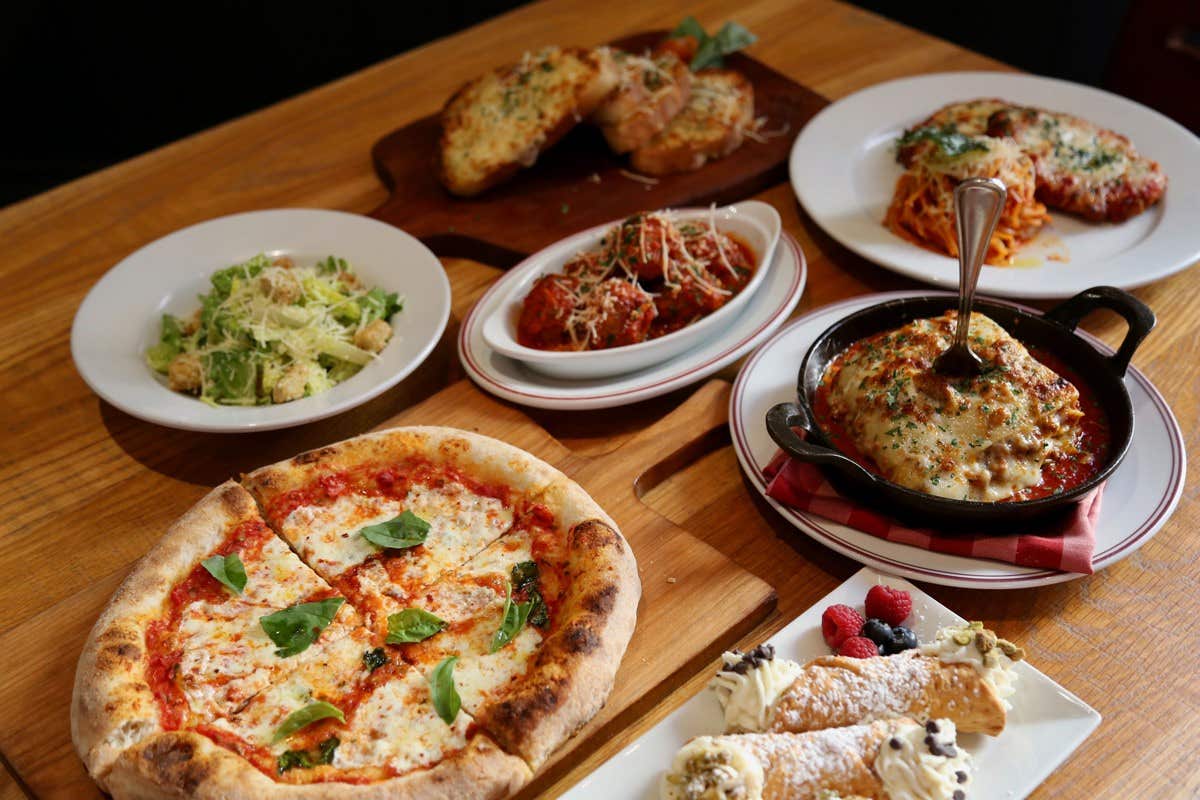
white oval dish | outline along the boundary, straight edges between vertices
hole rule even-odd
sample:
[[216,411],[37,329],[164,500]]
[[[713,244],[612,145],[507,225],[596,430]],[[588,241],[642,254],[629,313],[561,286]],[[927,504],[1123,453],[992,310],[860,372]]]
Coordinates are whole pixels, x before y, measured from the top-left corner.
[[[276,209],[238,214],[206,221],[167,235],[135,251],[109,270],[88,293],[75,316],[71,337],[72,356],[82,377],[101,398],[127,413],[153,423],[181,429],[214,432],[236,432],[285,428],[331,416],[369,401],[407,376],[425,359],[442,335],[449,316],[451,295],[448,281],[438,259],[414,237],[388,224],[355,214],[315,209]],[[194,397],[170,390],[163,378],[152,371],[143,358],[146,348],[158,341],[160,317],[164,312],[185,316],[198,306],[197,295],[209,290],[212,272],[262,253],[291,256],[301,263],[311,263],[331,254],[347,259],[366,284],[397,292],[405,298],[404,309],[392,317],[394,337],[375,360],[352,377],[322,393],[283,404],[249,407],[208,405]]]
[[762,284],[771,263],[782,228],[778,212],[769,204],[758,201],[747,201],[717,209],[691,208],[671,211],[676,220],[706,220],[715,213],[718,228],[736,235],[750,245],[757,257],[757,264],[750,282],[728,303],[697,322],[658,338],[636,344],[602,350],[580,351],[545,351],[523,346],[517,342],[517,325],[523,301],[535,281],[544,275],[559,271],[568,260],[582,251],[596,247],[604,236],[619,220],[593,227],[551,245],[526,259],[500,278],[496,287],[501,296],[494,310],[483,323],[482,335],[489,347],[499,353],[522,362],[537,371],[556,378],[571,379],[602,378],[631,372],[665,361],[690,349],[732,321]]

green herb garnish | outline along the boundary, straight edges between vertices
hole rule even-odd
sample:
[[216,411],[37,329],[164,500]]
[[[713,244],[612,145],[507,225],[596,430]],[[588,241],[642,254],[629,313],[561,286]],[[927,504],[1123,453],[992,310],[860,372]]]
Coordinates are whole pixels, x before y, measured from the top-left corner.
[[225,556],[215,555],[202,561],[201,565],[209,574],[236,594],[240,595],[244,589],[247,582],[247,577],[243,563],[237,553],[230,553]]
[[688,66],[692,73],[708,67],[723,67],[723,57],[750,46],[757,41],[757,37],[740,24],[730,21],[725,23],[714,36],[710,36],[693,16],[689,16],[682,21],[670,35],[671,38],[694,37],[698,43],[697,52]]
[[921,141],[929,141],[935,144],[943,157],[950,158],[955,158],[974,151],[987,151],[988,147],[986,143],[978,139],[966,136],[958,131],[954,124],[950,123],[940,127],[928,126],[908,131],[897,141],[900,148],[911,146]]
[[429,523],[406,509],[394,519],[362,528],[360,532],[367,540],[378,546],[389,549],[403,549],[423,544],[426,540],[430,527]]
[[441,631],[447,626],[446,622],[435,615],[420,608],[407,608],[402,611],[388,617],[388,634],[385,643],[396,644],[419,642],[429,638]]
[[318,601],[298,604],[261,618],[259,622],[266,633],[279,648],[274,654],[281,658],[285,658],[302,652],[315,642],[321,633],[332,621],[338,610],[345,601],[343,597],[336,597]]
[[388,663],[389,659],[384,648],[380,647],[365,651],[362,657],[363,664],[371,673]]
[[305,727],[320,720],[328,718],[335,718],[344,723],[345,719],[342,711],[328,702],[322,701],[316,701],[299,709],[288,716],[275,732],[272,738],[272,743],[278,743]]
[[330,737],[320,743],[315,751],[299,750],[288,750],[279,756],[277,763],[278,774],[282,774],[293,768],[311,768],[319,765],[332,763],[336,749],[340,744],[340,740],[336,737]]
[[432,703],[437,714],[447,725],[452,725],[457,717],[461,707],[461,699],[456,688],[453,677],[453,668],[458,659],[458,656],[449,656],[441,661],[430,674],[429,679]]

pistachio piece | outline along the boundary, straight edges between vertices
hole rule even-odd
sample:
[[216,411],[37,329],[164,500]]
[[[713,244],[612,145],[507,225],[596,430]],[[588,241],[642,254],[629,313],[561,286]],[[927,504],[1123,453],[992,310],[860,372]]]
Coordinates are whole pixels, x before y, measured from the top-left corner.
[[996,647],[997,642],[997,638],[994,632],[985,629],[976,632],[975,641],[976,646],[982,654],[986,654]]
[[961,646],[965,646],[971,643],[973,636],[970,631],[966,630],[957,631],[952,634],[952,638],[955,643]]
[[1007,640],[1003,639],[997,639],[997,645],[1001,651],[1013,661],[1019,661],[1024,659],[1026,654],[1022,648]]

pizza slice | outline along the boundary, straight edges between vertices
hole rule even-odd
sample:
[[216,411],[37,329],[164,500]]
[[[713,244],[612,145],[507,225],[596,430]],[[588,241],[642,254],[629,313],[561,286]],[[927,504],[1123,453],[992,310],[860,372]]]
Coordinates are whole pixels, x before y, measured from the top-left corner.
[[632,633],[641,586],[630,550],[613,523],[579,486],[563,477],[546,489],[512,529],[461,568],[421,593],[417,604],[389,618],[390,641],[404,641],[401,656],[419,670],[427,670],[449,658],[456,658],[455,681],[464,707],[506,750],[522,757],[536,771],[552,751],[598,711],[610,691],[618,665]]
[[80,660],[72,709],[72,735],[92,774],[102,779],[121,750],[155,733],[189,728],[236,712],[261,691],[358,627],[358,614],[278,539],[262,520],[249,493],[231,481],[214,490],[181,518],[127,578],[93,629]]
[[307,562],[366,615],[371,623],[382,630],[383,619],[445,573],[460,566],[508,530],[525,497],[534,495],[552,480],[557,471],[524,452],[490,438],[446,428],[411,427],[362,436],[251,472],[243,482],[263,506],[268,520]]

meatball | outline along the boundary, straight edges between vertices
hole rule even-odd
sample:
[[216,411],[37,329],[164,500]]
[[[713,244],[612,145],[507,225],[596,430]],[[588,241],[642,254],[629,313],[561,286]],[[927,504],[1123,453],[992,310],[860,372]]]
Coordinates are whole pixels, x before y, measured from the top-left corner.
[[580,283],[579,278],[557,275],[547,275],[537,281],[524,300],[518,324],[518,342],[523,346],[546,350],[572,349],[572,341],[568,327],[568,321],[575,308],[576,302],[575,293]]
[[641,279],[649,281],[665,278],[666,262],[672,259],[681,260],[682,254],[678,247],[679,235],[670,222],[660,217],[637,215],[626,220],[619,229],[617,246],[621,261]]
[[656,314],[655,304],[650,296],[635,284],[620,278],[611,278],[597,285],[589,296],[589,306],[595,309],[596,315],[590,327],[592,338],[591,345],[593,349],[602,349],[627,345],[645,341]]
[[295,400],[304,396],[308,375],[308,369],[306,365],[298,363],[294,363],[287,368],[283,374],[275,384],[272,390],[272,400],[276,403],[282,403]]
[[664,287],[654,300],[657,312],[657,318],[654,324],[656,337],[679,329],[719,308],[727,302],[730,295],[709,287],[720,285],[715,277],[707,273],[703,274],[704,283],[700,282],[693,273],[688,272],[681,277],[677,285],[670,287]]
[[377,319],[359,329],[354,336],[354,342],[355,346],[373,353],[379,353],[391,338],[392,334],[392,328],[385,320]]
[[198,355],[187,353],[183,353],[176,356],[168,365],[168,385],[172,390],[191,393],[199,393],[202,387],[203,373],[202,363]]

